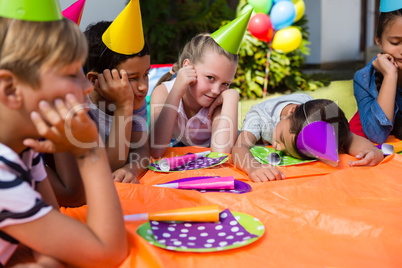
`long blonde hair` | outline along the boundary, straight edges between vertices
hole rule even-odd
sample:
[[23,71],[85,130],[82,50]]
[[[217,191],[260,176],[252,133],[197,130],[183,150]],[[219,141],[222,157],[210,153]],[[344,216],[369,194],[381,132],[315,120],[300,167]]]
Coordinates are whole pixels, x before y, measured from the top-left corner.
[[173,66],[170,73],[168,72],[160,78],[155,87],[159,85],[163,82],[171,80],[173,76],[182,66],[185,59],[189,59],[192,64],[195,64],[203,60],[204,53],[211,50],[221,55],[226,56],[229,60],[234,62],[236,65],[238,62],[238,55],[231,54],[225,50],[217,43],[213,39],[210,34],[202,33],[204,34],[199,34],[192,38],[190,42],[185,45],[181,53],[177,62]]
[[64,18],[64,20],[48,22],[35,22],[9,19],[0,17],[0,69],[6,69],[12,72],[23,82],[28,83],[34,87],[39,87],[39,82],[40,74],[52,68],[58,69],[79,60],[84,63],[88,52],[87,43],[85,37],[74,22]]

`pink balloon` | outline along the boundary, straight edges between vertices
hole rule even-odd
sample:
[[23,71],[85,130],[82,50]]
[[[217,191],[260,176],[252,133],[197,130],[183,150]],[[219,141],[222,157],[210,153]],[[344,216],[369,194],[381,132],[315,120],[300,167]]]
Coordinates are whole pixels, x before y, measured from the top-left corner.
[[253,36],[262,41],[268,42],[272,40],[273,34],[273,29],[271,21],[268,15],[261,13],[256,13],[256,14],[252,16],[250,20],[248,25],[248,29]]

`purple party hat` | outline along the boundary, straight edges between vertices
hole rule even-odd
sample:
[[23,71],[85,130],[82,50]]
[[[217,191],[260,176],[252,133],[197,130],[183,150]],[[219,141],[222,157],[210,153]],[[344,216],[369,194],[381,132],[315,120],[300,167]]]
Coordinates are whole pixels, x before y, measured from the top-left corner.
[[326,122],[322,121],[315,121],[305,126],[299,134],[297,138],[297,147],[299,151],[303,154],[307,156],[324,160],[328,160],[337,162],[339,161],[337,145],[337,139],[335,133],[335,128],[330,124]]

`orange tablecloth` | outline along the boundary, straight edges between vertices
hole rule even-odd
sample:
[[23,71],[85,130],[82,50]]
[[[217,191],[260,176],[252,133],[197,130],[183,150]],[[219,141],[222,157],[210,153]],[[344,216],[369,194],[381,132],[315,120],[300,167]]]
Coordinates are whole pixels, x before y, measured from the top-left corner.
[[[151,245],[135,233],[141,222],[126,222],[130,254],[120,267],[186,267],[354,267],[402,267],[402,156],[395,154],[385,158],[381,164],[375,167],[358,167],[350,168],[346,163],[354,157],[347,155],[340,155],[340,167],[334,168],[320,162],[290,167],[282,168],[288,180],[259,183],[252,183],[245,174],[228,162],[220,166],[209,169],[170,173],[161,173],[149,171],[142,177],[140,185],[116,183],[124,214],[131,214],[202,205],[217,204],[223,209],[246,213],[258,218],[264,223],[266,230],[263,237],[250,245],[236,249],[212,253],[187,253],[164,250]],[[150,185],[180,178],[203,175],[233,176],[237,179],[247,182],[252,186],[252,191],[245,194],[213,193],[201,193],[196,191],[159,188]],[[62,212],[85,222],[86,206],[78,208],[63,208]],[[182,148],[169,148],[167,156],[180,155],[190,152],[205,151],[205,148],[186,147]]]

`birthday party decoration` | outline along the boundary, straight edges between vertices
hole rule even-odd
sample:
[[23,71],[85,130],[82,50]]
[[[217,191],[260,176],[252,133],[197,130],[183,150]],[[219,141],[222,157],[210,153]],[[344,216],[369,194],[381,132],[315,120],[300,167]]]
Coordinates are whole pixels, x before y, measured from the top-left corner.
[[117,53],[128,55],[136,54],[142,50],[145,44],[142,24],[139,0],[131,0],[127,5],[124,10],[120,13],[107,29],[102,36],[102,39],[105,45],[111,50]]
[[[302,160],[288,155],[284,155],[283,152],[274,149],[274,148],[259,146],[255,146],[250,149],[250,151],[256,160],[263,164],[269,164],[279,166],[284,166],[297,165],[304,164],[317,161],[316,159],[308,160]],[[277,156],[274,155],[276,154],[280,157],[280,161],[277,165]]]
[[389,152],[391,149],[391,145],[393,149],[393,152],[397,153],[402,151],[402,142],[400,141],[396,142],[387,142],[386,145],[382,144],[380,149],[382,149],[382,146],[386,146],[388,149]]
[[305,11],[305,4],[303,0],[292,0],[293,3],[295,7],[296,11],[296,15],[295,22],[299,21],[303,16]]
[[252,11],[251,16],[254,16],[256,14],[255,9],[249,4],[247,4],[241,9],[240,14],[241,15],[248,12],[251,8]]
[[223,190],[228,189],[234,189],[234,180],[233,176],[229,176],[227,177],[216,177],[196,179],[184,181],[164,183],[155,185],[153,186],[159,187],[179,189],[198,189],[202,190],[209,189]]
[[402,1],[394,0],[381,0],[380,5],[380,12],[391,12],[402,8]]
[[219,29],[210,35],[223,49],[224,49],[228,52],[234,54],[238,54],[239,49],[244,36],[245,31],[246,31],[249,20],[253,11],[254,10],[250,9],[249,10],[229,23]]
[[161,160],[158,160],[150,164],[148,167],[151,170],[161,172],[181,172],[187,170],[192,170],[208,168],[218,165],[219,165],[225,162],[229,159],[228,155],[221,153],[212,152],[208,154],[208,155],[200,157],[181,166],[171,169],[165,171],[160,168],[159,164]]
[[[212,189],[216,187],[208,187],[190,188],[187,190],[196,190],[202,193],[214,192],[225,193],[229,193],[242,194],[251,191],[251,186],[245,182],[238,180],[234,179],[234,185],[233,189]],[[191,177],[174,180],[169,182],[170,183],[177,183],[177,184],[190,182],[195,181],[199,183],[203,180],[208,181],[206,180],[211,180],[213,179],[219,181],[221,177],[217,176],[203,176],[199,177]],[[159,185],[153,185],[156,186],[161,186]],[[233,176],[230,177],[233,178]],[[205,189],[200,189],[203,188]]]
[[298,48],[300,45],[302,41],[302,35],[300,31],[297,27],[291,26],[277,31],[273,39],[272,44],[272,48],[276,50],[282,51],[284,53],[290,52]]
[[272,7],[272,9],[270,15],[271,21],[274,29],[279,30],[287,27],[292,25],[295,20],[296,16],[296,11],[295,6],[292,2],[288,1],[282,1],[277,3]]
[[199,222],[219,222],[219,207],[216,205],[211,205],[209,206],[205,206],[182,208],[155,212],[127,215],[123,216],[125,221],[152,220],[155,221],[176,221]]
[[270,11],[272,4],[272,0],[248,0],[248,3],[253,7],[255,12],[257,13],[261,13],[266,14]]
[[337,143],[337,139],[334,127],[330,124],[326,122],[322,121],[315,121],[305,126],[299,134],[297,138],[297,147],[300,152],[305,155],[309,157],[316,158],[323,160],[327,160],[335,162],[339,162]]
[[246,214],[237,212],[232,212],[227,209],[220,213],[219,218],[219,222],[215,223],[204,223],[198,222],[194,223],[184,222],[175,222],[173,223],[153,221],[142,224],[137,230],[137,234],[153,245],[167,250],[189,252],[211,252],[227,250],[241,247],[252,243],[259,239],[264,234],[265,228],[263,224],[256,218]]
[[80,23],[81,19],[85,3],[85,0],[78,0],[78,1],[74,3],[70,6],[64,10],[62,11],[62,15],[67,18],[71,20],[77,24],[78,26]]
[[[269,43],[272,42],[272,48],[279,51],[286,53],[296,50],[301,45],[302,39],[302,35],[300,29],[291,25],[303,17],[305,10],[305,4],[303,0],[275,0],[268,5],[270,9],[260,10],[259,3],[261,6],[263,1],[255,0],[249,0],[247,5],[243,6],[242,14],[249,5],[253,6],[256,13],[251,16],[248,26],[248,30],[251,34],[253,36],[261,41]],[[268,51],[268,57],[270,54]]]
[[[269,0],[269,3],[262,4],[263,0],[248,0],[248,2],[242,9],[240,13],[243,14],[247,10],[249,5],[254,7],[255,14],[253,13],[249,21],[248,30],[252,36],[263,42],[272,43],[268,47],[263,90],[263,96],[267,94],[268,85],[269,65],[271,54],[271,49],[284,53],[288,53],[297,49],[301,46],[303,38],[300,27],[292,26],[293,23],[299,20],[303,17],[305,9],[305,5],[303,0],[273,0],[275,1]],[[251,88],[254,81],[247,81]],[[261,6],[267,7],[263,10]]]
[[274,32],[271,21],[268,15],[262,13],[258,13],[251,17],[251,18],[248,25],[248,29],[251,34],[258,39],[265,42],[270,42],[273,36],[273,32]]
[[394,146],[392,144],[384,143],[382,144],[380,144],[376,146],[378,148],[382,151],[384,155],[390,155],[394,153]]
[[206,151],[204,152],[196,153],[192,153],[181,156],[168,158],[164,158],[159,161],[159,168],[163,171],[167,171],[172,170],[180,166],[182,166],[190,162],[207,155],[211,153],[211,151]]
[[0,0],[0,16],[2,17],[21,20],[30,21],[36,21],[40,22],[61,20],[63,17],[60,8],[58,0],[38,0],[34,1],[30,0]]
[[267,158],[267,162],[272,165],[277,166],[275,165],[279,165],[282,160],[283,153],[279,151],[280,152],[275,152],[268,154]]

